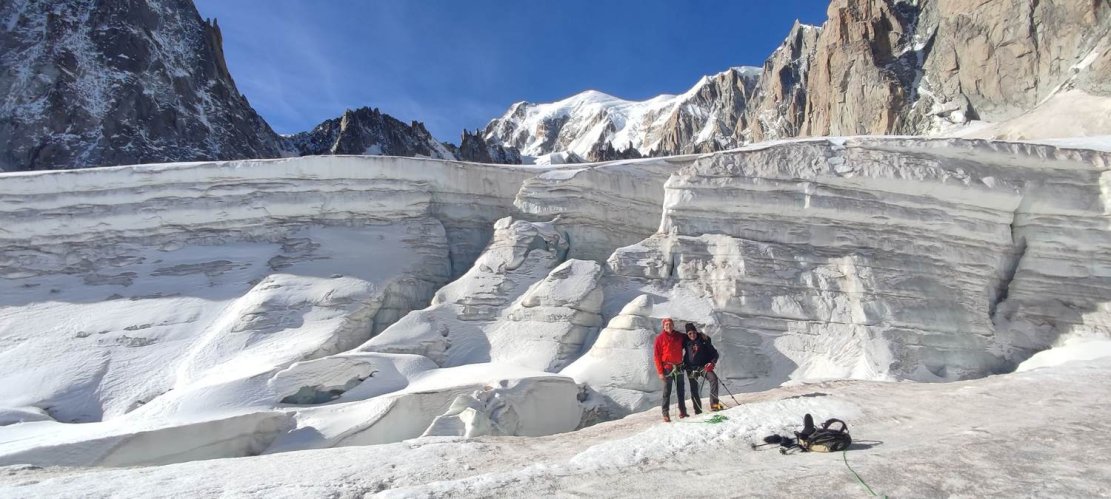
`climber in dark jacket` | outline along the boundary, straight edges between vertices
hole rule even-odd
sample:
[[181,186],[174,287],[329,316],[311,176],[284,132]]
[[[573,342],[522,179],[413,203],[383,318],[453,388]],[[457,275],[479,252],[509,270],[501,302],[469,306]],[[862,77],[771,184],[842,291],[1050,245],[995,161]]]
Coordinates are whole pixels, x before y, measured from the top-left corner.
[[699,332],[693,323],[686,323],[685,328],[685,336],[683,345],[684,355],[684,360],[683,364],[689,381],[692,404],[695,414],[700,414],[702,410],[698,381],[698,377],[703,377],[710,386],[710,407],[712,411],[718,411],[723,408],[719,399],[719,382],[714,370],[719,358],[719,354],[712,344],[708,335]]

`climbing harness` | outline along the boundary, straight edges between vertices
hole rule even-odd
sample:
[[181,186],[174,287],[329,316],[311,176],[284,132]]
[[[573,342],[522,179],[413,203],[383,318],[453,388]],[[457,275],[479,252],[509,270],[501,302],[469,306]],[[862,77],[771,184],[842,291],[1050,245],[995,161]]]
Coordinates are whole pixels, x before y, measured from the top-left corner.
[[698,380],[700,378],[704,379],[705,372],[703,367],[697,370],[689,371],[688,378],[695,382],[695,383],[698,388],[697,394],[692,393],[692,397],[696,397],[698,407],[701,407],[702,392],[705,387],[706,383],[704,382],[699,383]]
[[[717,383],[722,387],[724,387],[726,392],[738,407],[740,404],[732,393],[722,380],[720,376],[716,376]],[[706,373],[705,368],[699,368],[698,370],[692,371],[692,374],[695,379],[706,379],[705,375]],[[699,386],[699,391],[698,395],[701,400],[702,397],[702,389],[705,387],[706,383],[701,383]],[[728,408],[719,400],[718,402],[722,407],[722,409]]]

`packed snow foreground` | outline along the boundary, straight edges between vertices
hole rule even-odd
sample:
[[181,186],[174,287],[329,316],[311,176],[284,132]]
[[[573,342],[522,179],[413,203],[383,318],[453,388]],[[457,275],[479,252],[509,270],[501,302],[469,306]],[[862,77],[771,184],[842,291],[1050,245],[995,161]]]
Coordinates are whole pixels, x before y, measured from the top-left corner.
[[[1041,399],[1058,390],[1092,390],[1089,400],[1068,399],[1027,421],[984,423],[989,432],[1105,409],[1110,368],[1104,367],[1111,316],[1111,153],[1046,145],[953,139],[858,138],[787,141],[714,154],[558,167],[509,167],[390,157],[310,157],[276,160],[141,166],[0,176],[0,461],[0,481],[15,495],[84,491],[120,493],[140,471],[36,471],[43,466],[148,466],[227,457],[274,455],[157,468],[175,476],[219,471],[228,481],[195,486],[206,492],[266,492],[264,468],[285,465],[321,472],[310,489],[283,490],[288,495],[384,491],[469,494],[550,492],[583,485],[566,478],[582,471],[605,477],[624,467],[671,470],[669,456],[691,449],[749,451],[746,441],[794,425],[805,411],[847,419],[891,438],[877,452],[905,450],[884,410],[940,409],[929,421],[956,421],[959,407],[1017,411],[1030,400],[981,400],[964,392],[1004,392]],[[656,411],[597,425],[654,407],[661,396],[649,349],[662,316],[699,324],[723,354],[718,372],[735,394],[795,385],[744,398],[722,425],[651,427]],[[1014,371],[1025,360],[1023,373],[952,385],[809,383],[829,379],[959,381]],[[160,479],[151,478],[143,494],[175,495]],[[652,490],[649,483],[631,483],[613,495]],[[555,449],[544,465],[527,456],[549,446]],[[263,474],[256,479],[229,476],[244,467]],[[413,477],[415,462],[438,470]]]

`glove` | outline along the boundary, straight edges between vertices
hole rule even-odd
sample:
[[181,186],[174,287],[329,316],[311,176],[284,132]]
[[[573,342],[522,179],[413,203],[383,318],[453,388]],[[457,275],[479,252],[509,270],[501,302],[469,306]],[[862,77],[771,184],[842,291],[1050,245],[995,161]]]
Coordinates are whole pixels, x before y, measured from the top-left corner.
[[709,363],[704,366],[704,370],[707,372],[713,372],[715,366],[714,363]]

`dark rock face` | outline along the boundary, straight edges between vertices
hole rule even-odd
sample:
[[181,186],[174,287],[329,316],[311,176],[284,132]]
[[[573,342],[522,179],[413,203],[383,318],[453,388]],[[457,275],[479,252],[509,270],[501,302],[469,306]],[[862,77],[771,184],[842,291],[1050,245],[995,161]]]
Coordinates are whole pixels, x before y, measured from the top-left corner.
[[799,136],[870,134],[917,134],[935,132],[976,119],[998,123],[1030,112],[1055,95],[1071,90],[1111,98],[1111,2],[1066,0],[1002,0],[987,2],[956,0],[833,0],[828,10],[829,18],[820,29],[796,26],[782,46],[769,58],[748,114],[752,125],[742,133],[750,141]]
[[966,2],[958,0],[937,0],[921,5],[916,33],[921,59],[922,91],[918,95],[920,102],[904,130],[912,130],[940,120],[955,121],[972,118],[995,122],[1011,119],[1028,111],[1063,91],[1075,90],[1096,96],[1111,96],[1111,3],[1106,0],[1000,0],[989,2]]
[[[615,150],[611,142],[607,141],[602,143],[597,143],[587,155],[586,162],[601,162],[628,159],[638,159],[645,157],[636,149],[630,145],[625,150]],[[654,151],[647,156],[656,155]]]
[[364,107],[354,110],[346,110],[342,116],[322,122],[311,131],[298,133],[287,138],[289,144],[301,155],[321,155],[332,154],[363,155],[422,156],[441,159],[455,159],[455,155],[443,144],[435,140],[420,121],[408,125],[376,109]]
[[520,153],[514,148],[488,144],[481,136],[464,131],[460,147],[437,141],[420,122],[415,121],[408,125],[378,110],[364,107],[359,109],[345,111],[341,117],[325,121],[310,131],[296,134],[286,138],[287,147],[302,156],[309,155],[346,154],[355,155],[384,155],[413,157],[420,156],[441,159],[488,163],[521,164]]
[[512,146],[508,147],[488,142],[482,135],[481,131],[477,130],[473,133],[464,130],[459,148],[452,145],[446,144],[455,154],[458,159],[464,161],[483,163],[508,164],[520,164],[522,160],[519,150]]
[[219,25],[202,20],[191,0],[6,0],[0,3],[0,108],[0,171],[56,169],[162,162],[267,158],[292,155],[343,154],[374,154],[455,159],[501,163],[520,163],[520,155],[514,149],[486,143],[481,137],[466,134],[460,148],[438,142],[418,121],[406,124],[375,109],[348,110],[338,118],[325,121],[312,130],[284,138],[277,135],[238,91],[224,60]]
[[238,91],[224,61],[219,26],[202,20],[190,0],[5,0],[0,7],[0,85],[0,172],[175,161],[277,157],[282,153],[279,138]]
[[[1101,106],[1079,118],[1092,122],[1084,132],[1090,135],[1111,134],[1100,111],[1111,98],[1111,2],[1104,0],[831,0],[827,21],[820,27],[796,24],[750,83],[739,72],[725,72],[698,83],[693,96],[673,110],[665,125],[654,129],[647,118],[641,143],[635,144],[641,154],[678,154],[719,150],[758,141],[805,136],[876,134],[924,134],[948,130],[976,119],[999,123],[1029,115],[1061,96],[1064,102],[1103,102]],[[605,157],[607,137],[595,137],[593,127],[568,128],[569,124],[593,125],[597,118],[572,111],[535,125],[524,121],[528,111],[545,105],[520,103],[486,127],[487,139],[520,147],[525,153],[536,156],[565,150],[573,144],[591,143],[590,159]],[[600,113],[595,108],[581,112]]]
[[761,76],[745,111],[748,127],[738,127],[735,131],[735,138],[739,143],[757,142],[772,138],[798,136],[805,116],[808,75],[820,28],[801,24],[796,21],[788,36],[765,62]]
[[898,53],[912,43],[913,18],[894,2],[869,0],[836,0],[829,8],[830,19],[823,25],[808,74],[805,115],[799,135],[849,135],[875,133],[892,133],[898,129],[909,102],[909,88],[914,71],[900,68]]
[[[737,131],[747,127],[746,109],[758,81],[757,76],[736,70],[731,70],[716,75],[699,86],[696,93],[676,108],[671,114],[663,129],[658,145],[649,155],[670,155],[718,151],[741,145],[734,138]],[[709,136],[699,137],[700,133]]]

